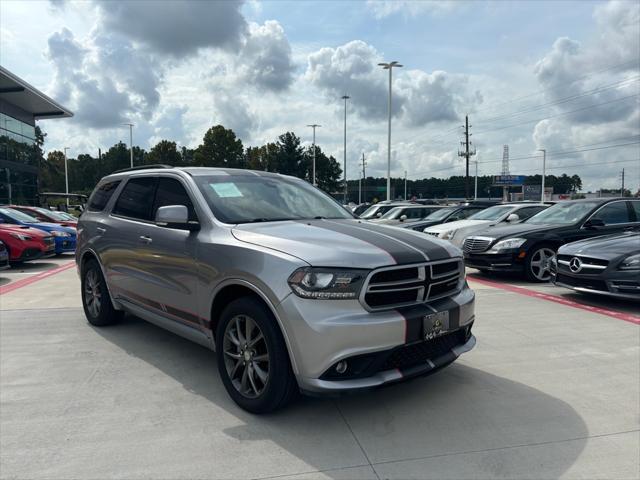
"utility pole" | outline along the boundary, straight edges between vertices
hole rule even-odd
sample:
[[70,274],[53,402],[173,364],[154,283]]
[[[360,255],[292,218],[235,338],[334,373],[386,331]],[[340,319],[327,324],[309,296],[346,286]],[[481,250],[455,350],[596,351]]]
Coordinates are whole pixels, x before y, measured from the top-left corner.
[[621,174],[621,197],[624,197],[625,195],[625,170],[623,167]]
[[465,117],[465,125],[463,126],[465,130],[465,141],[460,143],[465,147],[464,151],[459,151],[458,156],[465,158],[465,198],[468,199],[469,197],[469,160],[471,156],[475,155],[475,150],[472,151],[470,148],[471,144],[470,139],[469,126],[468,114]]
[[478,188],[478,158],[476,158],[474,164],[475,162],[475,170],[474,189],[474,200],[477,200]]
[[309,124],[311,125],[307,125],[307,127],[311,127],[313,130],[313,155],[312,178],[312,182],[314,186],[317,186],[316,177],[316,128],[321,127],[321,125],[315,124]]
[[541,192],[541,202],[545,202],[545,187],[546,165],[546,149],[540,149],[537,151],[542,151],[543,153],[543,169],[542,173]]
[[362,168],[362,188],[364,189],[365,193],[365,203],[366,201],[366,196],[367,198],[366,191],[366,184],[365,186],[366,178],[366,171],[365,169],[366,165],[365,156],[363,152],[362,157],[362,164],[361,162]]
[[132,169],[134,165],[133,160],[133,152],[132,135],[132,131],[134,124],[130,123],[124,123],[121,125],[129,126],[130,134],[130,166]]
[[406,202],[407,198],[407,172],[405,169],[404,175],[405,173],[404,180],[404,199]]
[[68,176],[67,155],[67,151],[70,147],[65,147],[63,148],[64,152],[64,159],[65,181],[65,192],[67,195],[66,200],[66,204],[68,208],[69,205],[69,196],[68,198],[69,191]]
[[347,155],[346,151],[347,139],[347,101],[350,97],[346,94],[341,97],[344,101],[344,146],[343,150],[344,158],[343,163],[344,187],[344,191],[343,204],[347,204],[348,191],[347,176]]

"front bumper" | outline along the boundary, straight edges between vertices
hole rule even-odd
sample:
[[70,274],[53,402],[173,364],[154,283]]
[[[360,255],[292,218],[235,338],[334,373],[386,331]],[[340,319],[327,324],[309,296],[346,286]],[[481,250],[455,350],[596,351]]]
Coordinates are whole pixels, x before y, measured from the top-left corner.
[[511,253],[490,254],[488,253],[464,253],[464,261],[466,267],[475,268],[480,270],[509,272],[517,272],[519,273],[524,271],[524,259],[519,258],[518,252],[513,252]]
[[55,253],[57,254],[69,252],[75,252],[76,246],[76,237],[55,237]]
[[[356,301],[339,300],[333,301],[303,299],[291,294],[277,306],[277,313],[282,320],[295,374],[301,390],[310,393],[327,393],[374,387],[434,371],[450,363],[463,353],[472,349],[476,341],[471,332],[471,325],[474,319],[475,294],[466,285],[456,296],[417,306],[378,312],[368,312]],[[422,331],[423,319],[426,315],[444,311],[449,312],[449,324],[445,335],[428,341],[423,340]],[[369,364],[366,376],[347,374],[341,379],[327,373],[340,361],[357,363],[363,358],[371,358],[379,368],[374,368]],[[401,355],[415,350],[427,352],[406,368],[398,368],[386,361],[395,352]],[[443,346],[442,342],[449,334],[461,336]]]
[[612,271],[606,270],[600,274],[574,274],[569,271],[561,270],[552,270],[551,275],[551,281],[557,286],[559,286],[583,293],[602,295],[623,299],[640,300],[640,279],[638,272],[630,271]]

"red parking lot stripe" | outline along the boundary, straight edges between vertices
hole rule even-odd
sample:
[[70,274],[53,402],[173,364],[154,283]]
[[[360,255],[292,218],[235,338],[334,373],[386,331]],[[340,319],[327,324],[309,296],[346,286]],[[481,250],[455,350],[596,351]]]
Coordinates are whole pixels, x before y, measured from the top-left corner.
[[38,281],[56,274],[69,269],[75,266],[75,262],[71,261],[53,269],[45,271],[40,273],[21,280],[16,281],[4,286],[0,286],[0,295],[5,294],[18,289],[29,285]]
[[612,317],[621,320],[640,325],[640,316],[630,314],[600,307],[592,306],[584,304],[561,297],[531,290],[525,288],[479,278],[472,276],[467,276],[468,280],[496,288],[540,299],[557,303],[579,309]]

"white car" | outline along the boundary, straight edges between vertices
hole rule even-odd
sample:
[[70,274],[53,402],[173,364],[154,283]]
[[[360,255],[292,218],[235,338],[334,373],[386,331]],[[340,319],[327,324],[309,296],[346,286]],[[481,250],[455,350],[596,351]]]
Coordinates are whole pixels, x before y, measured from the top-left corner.
[[424,229],[425,234],[426,233],[444,240],[448,240],[461,248],[464,240],[468,236],[479,231],[483,230],[492,225],[503,223],[516,223],[521,222],[547,208],[550,205],[542,204],[519,203],[517,204],[503,204],[490,207],[471,216],[468,219],[437,225]]

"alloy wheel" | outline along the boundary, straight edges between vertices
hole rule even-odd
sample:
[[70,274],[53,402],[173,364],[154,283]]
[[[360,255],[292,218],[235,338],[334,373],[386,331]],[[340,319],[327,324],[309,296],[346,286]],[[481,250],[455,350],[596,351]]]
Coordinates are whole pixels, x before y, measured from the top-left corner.
[[85,280],[84,297],[86,306],[89,312],[94,318],[99,316],[102,302],[100,287],[101,282],[95,269],[90,269],[86,274]]
[[258,398],[264,390],[269,380],[269,368],[270,364],[268,347],[263,334],[256,322],[250,317],[246,315],[237,315],[228,322],[224,333],[223,346],[224,360],[227,374],[236,390],[246,398]]
[[553,250],[549,248],[540,248],[534,252],[530,262],[530,266],[531,272],[535,278],[541,281],[549,281],[551,274],[551,261],[555,254]]

